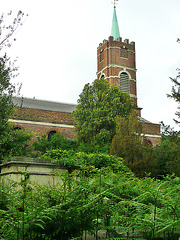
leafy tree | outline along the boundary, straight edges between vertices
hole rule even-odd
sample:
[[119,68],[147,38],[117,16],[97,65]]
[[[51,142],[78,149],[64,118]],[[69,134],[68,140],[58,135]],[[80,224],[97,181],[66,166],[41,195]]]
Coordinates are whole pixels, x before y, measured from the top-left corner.
[[27,133],[18,130],[14,131],[12,126],[8,123],[8,119],[9,119],[14,107],[13,100],[12,102],[12,97],[13,95],[16,91],[15,85],[11,84],[11,79],[15,76],[14,74],[17,70],[17,68],[10,62],[9,57],[8,59],[6,55],[4,57],[0,57],[0,151],[1,153],[0,158],[0,162],[3,158],[8,157],[10,157],[14,155],[24,155],[28,154],[28,150],[27,147],[29,146],[29,142],[31,138],[31,136]]
[[99,145],[101,146],[110,143],[114,135],[116,130],[116,126],[115,117],[118,115],[125,117],[127,117],[131,111],[131,110],[134,105],[129,95],[120,91],[118,87],[110,85],[106,80],[101,79],[99,80],[95,80],[92,85],[86,84],[78,100],[78,105],[76,109],[73,113],[76,122],[75,126],[75,130],[77,135],[77,139],[79,143]]
[[[178,70],[178,74],[176,78],[170,78],[174,85],[172,88],[171,93],[172,94],[167,94],[168,97],[174,99],[178,104],[178,111],[174,114],[177,115],[178,118],[180,118],[180,104],[179,106],[180,102],[180,80],[179,82],[180,76],[180,69],[176,69]],[[175,119],[173,120],[177,123],[180,123],[180,121],[179,121]],[[177,42],[180,43],[180,39],[178,37]]]
[[[12,99],[13,94],[15,94],[17,90],[16,86],[11,81],[16,75],[18,69],[15,65],[15,62],[10,61],[6,54],[2,54],[2,56],[0,56],[0,152],[1,150],[0,160],[5,157],[14,154],[19,154],[24,152],[23,148],[24,149],[31,137],[26,133],[19,132],[21,131],[14,132],[12,126],[7,122],[10,116],[14,107]],[[14,33],[21,24],[22,26],[22,19],[24,15],[20,10],[16,16],[13,20],[11,25],[6,25],[4,22],[4,15],[2,14],[0,18],[0,48],[1,54],[3,50],[2,47],[10,46],[10,40]],[[7,15],[11,16],[12,12]]]
[[1,136],[7,127],[7,123],[10,115],[14,106],[12,100],[12,96],[15,91],[15,86],[10,82],[12,75],[13,77],[13,72],[17,69],[9,65],[9,57],[8,59],[6,55],[5,56],[0,58],[0,136]]
[[143,177],[145,173],[146,172],[150,172],[154,175],[157,167],[157,163],[153,159],[153,149],[151,145],[148,141],[142,134],[142,126],[140,122],[137,117],[136,113],[132,112],[129,116],[128,118],[121,117],[117,117],[116,120],[116,135],[113,137],[111,147],[110,153],[119,157],[123,158],[126,165],[137,175]]
[[[171,94],[166,95],[170,98],[174,99],[178,104],[178,110],[175,114],[178,118],[179,119],[180,119],[180,79],[179,81],[180,77],[180,69],[177,70],[179,71],[177,77],[175,78],[170,78],[174,85],[172,88],[171,93]],[[175,119],[174,120],[175,122],[179,124],[180,122],[180,121]]]
[[176,131],[174,131],[174,129],[169,126],[166,126],[163,122],[161,123],[162,135],[160,144],[156,146],[154,150],[155,152],[155,157],[157,160],[159,166],[158,169],[158,175],[165,175],[174,173],[178,176],[180,176],[180,132]]
[[23,22],[24,13],[21,12],[23,11],[19,11],[16,17],[12,19],[7,19],[11,22],[10,24],[6,24],[6,17],[13,17],[12,15],[12,11],[10,11],[7,15],[3,14],[0,17],[0,49],[1,53],[0,60],[0,134],[6,126],[10,115],[14,106],[12,100],[12,95],[15,94],[16,90],[15,85],[11,83],[12,78],[14,78],[18,69],[15,65],[15,61],[10,61],[10,58],[7,57],[7,54],[2,54],[3,47],[5,48],[6,46],[10,47],[11,45],[10,40],[12,40],[13,35],[20,26],[22,26]]

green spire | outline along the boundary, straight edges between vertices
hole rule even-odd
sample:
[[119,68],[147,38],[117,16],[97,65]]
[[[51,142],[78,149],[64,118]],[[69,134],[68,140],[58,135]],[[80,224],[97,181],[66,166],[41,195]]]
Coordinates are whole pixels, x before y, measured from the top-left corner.
[[118,40],[116,39],[120,37],[118,22],[117,19],[116,11],[116,7],[114,6],[113,20],[112,21],[111,36],[113,36],[115,41],[116,40]]

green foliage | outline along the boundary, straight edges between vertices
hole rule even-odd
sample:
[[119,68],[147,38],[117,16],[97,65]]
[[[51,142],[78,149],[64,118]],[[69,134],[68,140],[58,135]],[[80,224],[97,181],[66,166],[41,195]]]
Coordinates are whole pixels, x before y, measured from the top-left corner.
[[[81,238],[83,232],[94,234],[95,239],[99,239],[97,235],[100,230],[104,230],[106,234],[106,239],[123,239],[128,237],[133,239],[136,236],[141,236],[141,239],[155,240],[160,238],[164,240],[177,240],[180,235],[180,204],[179,200],[180,184],[180,180],[178,177],[168,176],[162,180],[157,180],[147,177],[143,179],[139,179],[135,177],[128,171],[122,172],[121,170],[115,173],[111,170],[107,168],[102,168],[97,171],[87,174],[84,170],[70,174],[66,173],[58,177],[61,184],[53,186],[36,185],[25,179],[18,183],[13,182],[8,186],[3,185],[0,189],[2,198],[0,206],[0,239],[4,239],[8,240],[15,239],[21,240],[36,239],[40,240],[44,239],[63,240],[77,239]],[[80,157],[87,158],[87,155],[80,153]],[[104,155],[99,157],[104,159]]]
[[35,150],[41,152],[39,153],[43,154],[48,150],[53,149],[70,150],[76,150],[76,149],[78,145],[76,141],[74,140],[68,139],[63,135],[57,132],[50,138],[52,139],[48,140],[46,135],[45,134],[40,137],[38,137],[37,141],[33,142],[33,146]]
[[169,126],[164,125],[164,123],[162,123],[162,127],[163,131],[162,136],[161,143],[155,147],[155,158],[157,159],[159,167],[158,172],[159,170],[159,175],[165,175],[174,173],[178,176],[180,176],[180,132],[175,131]]
[[32,149],[30,145],[31,137],[32,137],[30,133],[25,132],[22,130],[13,130],[12,127],[9,127],[4,133],[3,137],[0,140],[0,153],[1,151],[0,160],[1,160],[5,158],[9,158],[13,156],[26,156],[30,153]]
[[110,145],[109,143],[105,143],[103,144],[99,142],[97,143],[93,143],[93,142],[91,143],[78,143],[77,153],[78,152],[94,153],[107,153],[107,155],[110,151]]
[[75,156],[75,152],[72,150],[66,151],[68,150],[54,149],[50,149],[52,150],[47,150],[45,154],[41,155],[40,159],[41,158],[49,159],[53,159],[53,162],[60,164],[61,166],[65,166],[69,168],[76,166],[80,165],[79,164],[79,161],[77,161],[77,157]]
[[[180,118],[180,79],[179,81],[180,77],[180,69],[177,70],[179,71],[177,77],[175,78],[170,78],[174,85],[172,88],[171,92],[172,93],[167,95],[168,97],[173,99],[174,100],[178,103],[178,110],[175,114],[178,118],[179,120]],[[175,119],[174,120],[178,125],[180,122],[180,121]]]
[[27,149],[31,136],[27,133],[18,130],[14,131],[12,126],[8,123],[8,120],[12,111],[14,106],[12,100],[12,96],[15,92],[15,87],[11,82],[11,78],[14,77],[13,73],[17,70],[10,61],[7,57],[6,54],[5,56],[0,58],[0,153],[1,151],[0,158],[0,162],[3,158],[8,157],[10,157],[16,155],[25,155],[28,153]]
[[12,85],[10,81],[12,76],[12,73],[15,69],[11,67],[10,63],[9,62],[9,57],[8,59],[6,55],[4,57],[0,57],[0,137],[3,136],[3,135],[7,128],[7,124],[8,120],[13,108],[12,96],[15,91],[15,89],[14,85]]
[[155,174],[156,176],[157,164],[157,163],[154,158],[154,154],[152,146],[149,144],[146,138],[142,136],[142,128],[141,124],[138,120],[137,116],[135,112],[132,112],[129,116],[128,118],[121,117],[117,117],[116,120],[117,127],[116,130],[116,134],[113,138],[110,153],[119,157],[121,157],[124,159],[124,163],[138,176],[140,177],[144,177],[146,173],[151,173],[153,177]]
[[[14,78],[18,69],[15,65],[15,61],[10,61],[6,54],[0,57],[0,163],[3,158],[8,157],[15,155],[26,155],[28,152],[27,147],[28,147],[31,136],[27,133],[20,131],[14,131],[12,126],[8,122],[9,118],[12,113],[14,106],[12,99],[13,94],[14,94],[19,90],[15,84],[12,84],[12,78]],[[8,21],[8,25],[4,22],[6,18],[12,17],[12,11],[5,16],[3,13],[0,17],[0,49],[2,54],[2,48],[7,46],[10,47],[10,38],[18,28],[18,27],[22,25],[22,20],[24,15],[20,10],[16,17]],[[9,25],[9,22],[13,23]]]
[[110,168],[111,170],[118,171],[128,171],[130,170],[126,167],[124,165],[121,158],[118,158],[114,156],[101,153],[93,153],[89,154],[82,152],[76,152],[72,150],[68,151],[67,150],[55,149],[51,149],[53,150],[48,150],[45,154],[41,155],[41,158],[50,159],[52,159],[54,163],[55,162],[63,166],[65,166],[69,168],[69,169],[75,167],[80,166],[84,168],[92,166],[98,169],[105,168]]
[[100,79],[101,80],[95,80],[92,85],[86,84],[82,92],[78,101],[78,105],[76,109],[73,113],[76,122],[75,127],[78,142],[86,144],[92,144],[102,146],[110,143],[115,133],[116,125],[115,121],[115,117],[118,115],[125,117],[127,117],[131,111],[131,110],[134,105],[129,95],[120,91],[118,87],[110,85],[106,80]]

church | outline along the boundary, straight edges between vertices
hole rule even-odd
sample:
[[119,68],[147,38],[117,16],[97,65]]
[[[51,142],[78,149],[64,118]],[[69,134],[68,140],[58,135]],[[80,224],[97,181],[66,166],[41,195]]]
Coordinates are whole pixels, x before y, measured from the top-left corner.
[[[160,124],[152,123],[141,116],[141,109],[143,108],[138,107],[137,99],[136,78],[136,59],[135,42],[130,42],[129,39],[122,40],[120,35],[116,11],[116,6],[114,3],[114,8],[112,24],[111,34],[108,40],[103,40],[99,45],[97,49],[97,79],[102,78],[106,80],[112,85],[118,86],[122,92],[128,93],[135,103],[136,105],[136,111],[140,122],[142,122],[143,132],[153,146],[157,145],[160,141],[161,136],[160,133]],[[34,132],[35,137],[46,134],[48,139],[55,133],[59,132],[69,139],[74,139],[74,121],[72,113],[76,108],[76,105],[57,102],[18,97],[13,97],[13,102],[17,107],[13,114],[9,120],[13,125],[15,129],[22,129],[30,132]]]

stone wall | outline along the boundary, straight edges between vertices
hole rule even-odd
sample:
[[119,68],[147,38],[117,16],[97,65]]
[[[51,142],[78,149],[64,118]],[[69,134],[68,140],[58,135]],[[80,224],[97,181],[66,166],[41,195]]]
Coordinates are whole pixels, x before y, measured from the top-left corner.
[[[0,166],[1,171],[0,176],[1,182],[6,183],[10,181],[14,181],[19,182],[24,179],[24,174],[28,172],[29,179],[30,181],[35,182],[39,184],[52,185],[54,185],[58,183],[61,183],[60,177],[57,176],[57,173],[62,174],[68,171],[66,167],[61,166],[57,164],[52,163],[50,160],[46,159],[42,159],[23,157],[14,157],[10,159],[12,160],[4,160],[2,164]],[[79,168],[75,168],[73,169],[77,169]]]

